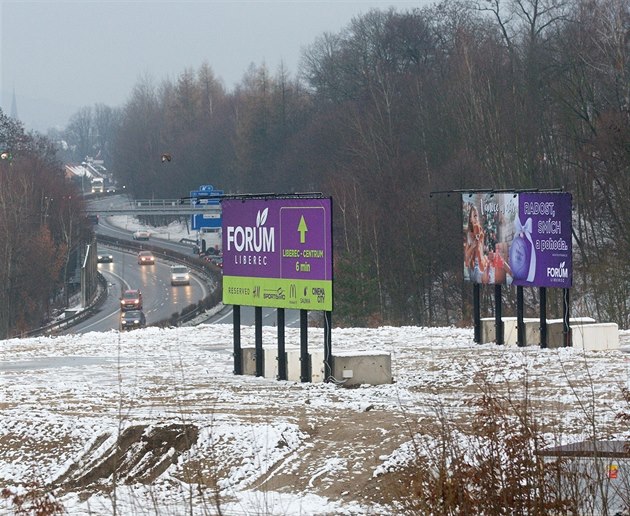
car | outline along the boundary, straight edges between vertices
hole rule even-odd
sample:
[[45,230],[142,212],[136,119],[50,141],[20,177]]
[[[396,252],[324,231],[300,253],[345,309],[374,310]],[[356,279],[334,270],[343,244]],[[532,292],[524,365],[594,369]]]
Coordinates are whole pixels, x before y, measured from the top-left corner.
[[153,255],[150,251],[140,251],[138,254],[138,264],[143,265],[152,265],[155,263],[155,259]]
[[133,239],[136,240],[143,240],[145,241],[150,239],[150,232],[145,230],[138,230],[133,233]]
[[121,309],[122,311],[131,310],[141,310],[143,307],[143,300],[141,291],[137,289],[130,289],[124,291],[120,300]]
[[211,256],[210,259],[210,263],[220,268],[223,268],[223,257],[221,256]]
[[172,265],[171,268],[171,285],[190,285],[190,272],[187,266],[181,265]]
[[97,257],[97,263],[112,263],[113,261],[113,255],[109,254],[99,254]]
[[142,310],[131,310],[122,312],[120,322],[120,330],[122,331],[135,329],[142,328],[146,326],[146,319],[145,315]]

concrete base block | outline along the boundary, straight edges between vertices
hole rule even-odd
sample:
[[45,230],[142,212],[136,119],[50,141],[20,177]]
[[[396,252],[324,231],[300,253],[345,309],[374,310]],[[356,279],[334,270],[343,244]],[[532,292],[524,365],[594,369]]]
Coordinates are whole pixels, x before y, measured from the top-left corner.
[[528,319],[524,319],[525,331],[525,346],[540,346],[540,320],[535,318],[530,318]]
[[[286,347],[285,351],[287,358],[287,381],[301,382],[301,351],[299,347]],[[312,351],[309,353],[310,369],[310,383],[324,382],[323,351]],[[274,348],[273,352],[274,360],[278,350]],[[276,376],[273,378],[277,378],[277,363],[276,366]]]
[[314,351],[310,353],[311,361],[311,383],[320,383],[324,381],[324,351]]
[[300,359],[301,355],[299,347],[298,349],[291,349],[286,351],[287,355],[287,381],[301,382],[301,363]]
[[618,350],[620,345],[618,325],[615,323],[595,323],[583,325],[571,325],[572,331],[572,339],[574,348],[589,350]]
[[481,339],[480,343],[490,343],[496,341],[496,336],[495,317],[489,318],[480,318],[481,328]]
[[518,337],[517,318],[515,317],[505,317],[502,319],[504,326],[504,344],[512,346],[517,344]]
[[[563,330],[564,324],[562,319],[547,319],[547,348],[554,348],[565,347]],[[569,325],[571,328],[575,327],[579,328],[585,325],[590,325],[596,323],[595,319],[588,317],[579,317],[577,318],[569,318]],[[575,333],[574,329],[573,333]]]
[[[503,327],[503,343],[506,345],[517,345],[518,336],[517,317],[502,317]],[[481,318],[481,343],[487,343],[496,342],[496,321],[494,317],[489,318]]]
[[393,381],[391,370],[391,355],[386,353],[379,354],[375,353],[369,354],[347,354],[343,353],[334,355],[333,360],[333,377],[338,381],[344,381],[343,385],[348,387],[366,384],[374,385],[391,384]]
[[264,377],[267,378],[276,379],[278,375],[278,354],[276,349],[269,347],[264,347]]
[[255,346],[248,346],[246,347],[241,347],[242,369],[243,375],[249,375],[256,376]]
[[[563,319],[549,319],[547,322],[547,348],[564,347],[563,323]],[[525,346],[539,346],[541,341],[540,332],[540,322],[539,318],[524,318],[523,323],[525,327]],[[505,345],[513,346],[518,344],[518,321],[516,317],[503,317],[502,320],[504,328],[503,340]],[[489,343],[496,342],[496,322],[494,317],[480,318],[481,328],[481,343]],[[575,326],[579,328],[596,323],[595,319],[588,317],[569,318],[569,323],[572,328]]]

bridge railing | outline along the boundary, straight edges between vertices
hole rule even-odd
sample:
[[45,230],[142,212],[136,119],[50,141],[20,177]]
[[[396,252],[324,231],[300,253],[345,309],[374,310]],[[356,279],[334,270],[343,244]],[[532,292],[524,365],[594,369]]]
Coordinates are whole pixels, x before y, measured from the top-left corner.
[[120,215],[124,214],[131,215],[190,215],[200,213],[220,213],[222,206],[215,204],[190,204],[189,200],[173,199],[135,199],[125,203],[120,203],[100,206],[92,205],[86,207],[86,213],[89,215],[95,214],[108,215]]

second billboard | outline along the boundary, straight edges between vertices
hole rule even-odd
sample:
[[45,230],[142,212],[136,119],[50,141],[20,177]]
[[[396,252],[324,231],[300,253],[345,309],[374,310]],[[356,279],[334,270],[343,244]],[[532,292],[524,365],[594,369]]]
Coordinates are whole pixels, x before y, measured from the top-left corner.
[[572,286],[572,226],[571,222],[572,199],[569,193],[541,193],[537,192],[515,193],[466,193],[462,195],[463,244],[464,250],[464,279],[477,283],[525,286],[568,288]]

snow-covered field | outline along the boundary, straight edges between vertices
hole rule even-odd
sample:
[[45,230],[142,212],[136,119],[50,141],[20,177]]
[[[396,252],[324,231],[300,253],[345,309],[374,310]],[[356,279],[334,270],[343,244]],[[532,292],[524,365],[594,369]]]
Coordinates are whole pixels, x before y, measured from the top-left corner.
[[[170,329],[151,328],[125,333],[112,332],[45,338],[14,339],[0,342],[0,489],[9,499],[0,498],[0,514],[12,514],[12,495],[38,491],[52,493],[68,515],[195,515],[216,514],[233,515],[388,515],[397,513],[396,497],[388,478],[413,458],[411,441],[423,427],[443,417],[466,424],[474,408],[471,402],[487,389],[516,401],[527,397],[535,417],[560,445],[596,436],[602,439],[629,439],[627,424],[615,416],[630,412],[621,391],[629,386],[630,356],[623,351],[586,351],[570,348],[546,349],[474,344],[472,328],[424,328],[332,329],[333,353],[385,352],[391,354],[394,384],[347,388],[331,383],[302,383],[234,374],[232,324],[204,324],[193,327]],[[186,229],[175,225],[165,228],[152,228],[154,238],[175,238]],[[309,327],[309,350],[322,351],[323,330]],[[129,217],[112,217],[110,222],[133,231],[144,227]],[[277,327],[263,327],[264,346],[276,346]],[[286,328],[286,346],[300,343],[299,330]],[[254,328],[241,328],[243,345],[254,344]],[[630,332],[622,331],[619,338],[624,346],[630,339]]]
[[[394,514],[394,508],[378,501],[379,481],[408,460],[412,430],[440,413],[463,421],[473,409],[469,403],[485,385],[516,398],[528,396],[539,420],[561,430],[562,442],[574,442],[591,436],[587,422],[592,420],[603,438],[628,439],[628,428],[614,416],[628,410],[620,392],[629,384],[630,357],[622,351],[586,351],[569,348],[546,349],[474,344],[472,328],[423,328],[333,329],[333,352],[366,351],[391,353],[394,384],[348,388],[329,383],[301,383],[233,374],[232,325],[217,324],[175,329],[150,328],[122,334],[114,332],[45,338],[15,339],[1,342],[0,385],[0,489],[38,486],[54,493],[68,514],[113,514],[114,503],[118,514],[218,514],[213,508],[218,499],[223,514],[260,515]],[[324,344],[320,329],[309,328],[309,348],[316,351]],[[276,328],[263,327],[264,346],[275,346]],[[254,344],[254,328],[242,327],[243,344]],[[299,344],[299,330],[287,329],[287,344]],[[9,513],[9,501],[0,500],[0,514]],[[120,455],[114,456],[116,438],[120,436]],[[622,331],[622,341],[627,341],[630,335]]]

